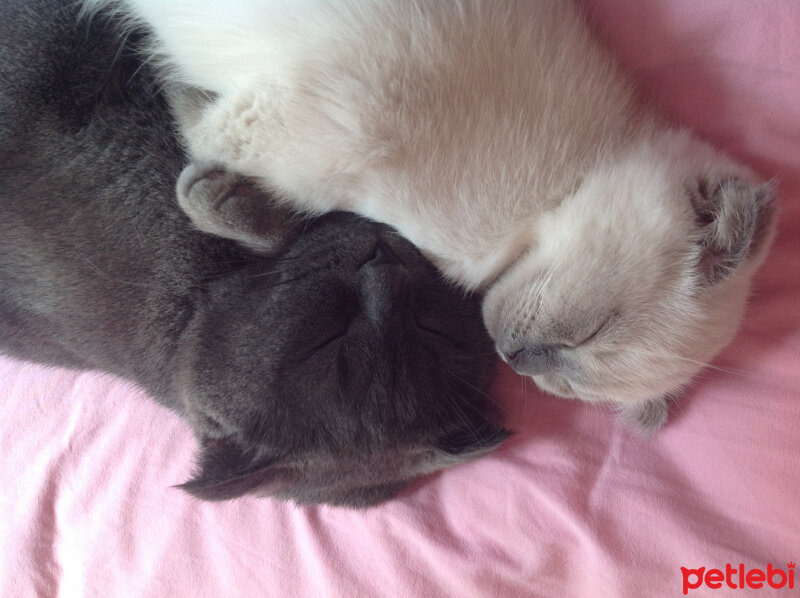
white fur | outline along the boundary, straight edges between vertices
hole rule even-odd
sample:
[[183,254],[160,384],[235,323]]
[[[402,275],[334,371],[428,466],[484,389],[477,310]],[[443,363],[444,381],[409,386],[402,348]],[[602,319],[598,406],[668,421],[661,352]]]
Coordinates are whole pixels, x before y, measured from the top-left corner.
[[[520,343],[544,342],[567,346],[560,370],[533,378],[542,388],[561,395],[615,402],[626,407],[649,405],[647,419],[652,421],[652,403],[676,392],[733,337],[743,311],[750,279],[765,252],[766,240],[733,275],[712,286],[704,285],[696,270],[700,251],[695,216],[687,191],[701,179],[752,178],[751,172],[684,132],[672,130],[638,101],[628,80],[590,34],[577,9],[563,0],[120,0],[124,12],[154,28],[155,50],[173,79],[219,94],[197,117],[183,119],[184,132],[194,159],[217,162],[280,190],[300,208],[315,212],[346,208],[392,225],[430,256],[449,278],[467,287],[488,290],[484,319],[502,354]],[[610,324],[592,341],[569,348],[611,315]],[[86,0],[90,9],[110,2]]]

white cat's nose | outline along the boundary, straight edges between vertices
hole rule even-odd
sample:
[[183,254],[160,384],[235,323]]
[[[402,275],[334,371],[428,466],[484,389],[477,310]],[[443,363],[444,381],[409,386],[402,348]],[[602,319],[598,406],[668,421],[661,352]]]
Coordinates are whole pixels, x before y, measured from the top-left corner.
[[530,344],[522,347],[507,351],[501,351],[504,360],[518,373],[530,376],[540,375],[554,371],[558,366],[558,355],[556,346],[546,344]]

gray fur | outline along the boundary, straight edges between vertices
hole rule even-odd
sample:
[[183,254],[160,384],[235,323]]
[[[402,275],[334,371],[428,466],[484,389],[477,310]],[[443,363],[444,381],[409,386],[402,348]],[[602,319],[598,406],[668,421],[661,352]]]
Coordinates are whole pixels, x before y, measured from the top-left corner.
[[[486,393],[494,370],[492,345],[480,321],[479,298],[445,286],[436,270],[413,246],[386,227],[339,212],[294,228],[288,212],[263,210],[271,198],[202,170],[186,193],[216,232],[236,237],[247,210],[258,209],[268,225],[243,232],[269,235],[266,258],[228,240],[197,231],[174,202],[174,187],[185,160],[157,81],[132,51],[137,35],[124,47],[112,26],[100,16],[79,26],[71,0],[5,0],[0,9],[0,351],[36,362],[109,371],[139,383],[159,401],[188,419],[200,443],[197,472],[184,488],[200,498],[220,500],[254,492],[305,503],[322,502],[360,507],[391,497],[413,477],[487,453],[509,434],[492,422]],[[215,204],[214,192],[236,201]]]
[[288,210],[277,207],[273,201],[258,201],[266,195],[240,176],[220,169],[212,165],[200,165],[190,164],[183,171],[178,179],[177,192],[178,203],[199,230],[219,236],[236,240],[257,253],[269,255],[279,252],[297,233],[301,226],[301,218]]

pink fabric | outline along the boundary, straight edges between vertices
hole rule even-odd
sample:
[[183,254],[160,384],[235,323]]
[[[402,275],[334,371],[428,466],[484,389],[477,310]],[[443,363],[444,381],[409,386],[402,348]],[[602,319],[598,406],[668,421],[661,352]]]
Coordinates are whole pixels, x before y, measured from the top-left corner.
[[[800,4],[780,1],[732,2],[725,0],[590,0],[589,11],[646,90],[674,116],[759,169],[765,176],[780,178],[781,228],[765,269],[758,276],[746,322],[734,342],[697,381],[658,437],[645,441],[614,424],[607,410],[547,397],[504,368],[493,391],[519,434],[489,458],[434,475],[386,505],[362,512],[323,507],[301,508],[268,500],[249,499],[205,505],[170,487],[188,477],[193,440],[185,423],[149,401],[134,387],[110,376],[49,369],[0,358],[0,510],[0,596],[34,596],[275,596],[504,597],[679,596],[682,590],[681,567],[777,566],[800,560],[800,174]],[[692,590],[689,595],[797,595],[798,590]]]

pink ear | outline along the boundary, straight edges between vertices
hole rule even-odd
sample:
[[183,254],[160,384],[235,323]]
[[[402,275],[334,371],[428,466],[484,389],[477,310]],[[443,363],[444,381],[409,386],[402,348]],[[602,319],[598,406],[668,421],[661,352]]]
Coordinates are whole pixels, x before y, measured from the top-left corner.
[[199,230],[218,236],[232,239],[262,255],[276,255],[299,233],[301,221],[293,212],[277,204],[274,195],[257,188],[253,182],[237,174],[209,165],[190,164],[182,171],[177,184],[178,204]]
[[253,493],[265,496],[279,492],[293,483],[295,476],[289,467],[261,458],[255,458],[252,452],[243,451],[233,443],[223,440],[207,440],[200,453],[198,468],[192,479],[178,487],[198,498],[211,501],[226,500]]
[[712,185],[706,181],[699,181],[697,192],[690,195],[701,231],[702,252],[698,266],[703,277],[708,284],[713,284],[729,276],[749,257],[761,249],[771,236],[777,211],[773,188],[771,184],[753,185],[740,179],[730,178]]

